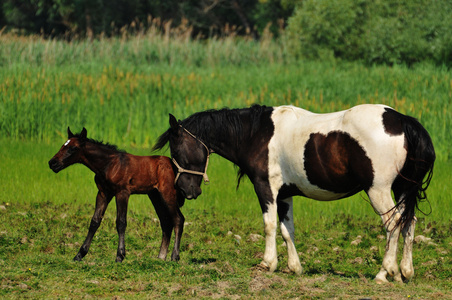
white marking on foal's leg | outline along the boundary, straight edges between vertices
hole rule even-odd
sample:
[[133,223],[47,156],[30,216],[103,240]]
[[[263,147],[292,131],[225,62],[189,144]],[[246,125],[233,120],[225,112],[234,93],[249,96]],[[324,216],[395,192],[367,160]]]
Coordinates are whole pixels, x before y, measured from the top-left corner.
[[414,236],[415,228],[417,219],[415,218],[407,228],[408,229],[401,231],[404,238],[403,256],[400,265],[401,271],[406,280],[410,280],[414,275],[414,270],[412,258],[412,252]]
[[277,260],[276,238],[277,220],[277,207],[276,203],[271,203],[267,205],[267,212],[263,213],[264,229],[266,237],[266,244],[264,256],[262,264],[267,267],[268,267],[270,272],[276,271],[278,261]]
[[288,264],[289,270],[297,274],[302,274],[302,267],[300,263],[299,257],[294,244],[294,233],[293,210],[293,202],[292,198],[288,198],[281,201],[286,202],[289,208],[285,217],[280,221],[281,233],[286,243],[288,252]]

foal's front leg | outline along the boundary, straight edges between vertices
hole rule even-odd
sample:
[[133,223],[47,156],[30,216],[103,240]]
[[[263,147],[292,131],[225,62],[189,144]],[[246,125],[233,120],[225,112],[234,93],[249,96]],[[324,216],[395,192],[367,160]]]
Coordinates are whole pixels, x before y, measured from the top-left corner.
[[127,225],[127,217],[128,201],[130,194],[126,191],[122,191],[116,195],[117,216],[116,221],[116,226],[119,238],[117,253],[116,262],[122,262],[126,255],[125,248],[125,232]]
[[80,248],[77,254],[74,258],[74,261],[81,261],[84,256],[88,253],[91,243],[95,233],[99,227],[103,218],[105,212],[113,196],[105,194],[100,188],[99,190],[96,199],[95,211],[91,220],[88,233],[86,238],[83,244]]

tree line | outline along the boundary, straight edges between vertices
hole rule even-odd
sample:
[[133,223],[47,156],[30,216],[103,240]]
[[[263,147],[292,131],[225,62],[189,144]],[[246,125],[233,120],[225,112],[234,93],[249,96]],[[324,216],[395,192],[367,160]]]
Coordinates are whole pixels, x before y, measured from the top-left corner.
[[125,27],[136,26],[149,26],[148,20],[160,20],[161,24],[171,21],[171,26],[176,27],[185,22],[193,27],[193,34],[197,36],[208,37],[221,34],[227,28],[234,28],[237,34],[249,34],[257,39],[267,24],[272,24],[272,30],[277,34],[277,27],[281,20],[287,20],[292,13],[294,7],[291,3],[278,0],[25,0],[21,1],[13,0],[3,0],[0,9],[0,26],[18,29],[25,33],[41,33],[47,36],[55,37],[67,35],[72,36],[95,36],[100,34],[113,35]]
[[120,34],[125,30],[131,33],[154,26],[161,27],[162,31],[180,26],[190,27],[191,38],[202,39],[231,34],[250,37],[258,41],[266,30],[276,37],[280,37],[294,56],[324,60],[329,59],[360,60],[368,64],[410,64],[426,61],[430,61],[440,65],[452,66],[452,1],[448,0],[248,0],[24,0],[2,0],[0,7],[0,33],[12,31],[22,34],[40,34],[47,38],[94,38],[98,36],[114,36]]

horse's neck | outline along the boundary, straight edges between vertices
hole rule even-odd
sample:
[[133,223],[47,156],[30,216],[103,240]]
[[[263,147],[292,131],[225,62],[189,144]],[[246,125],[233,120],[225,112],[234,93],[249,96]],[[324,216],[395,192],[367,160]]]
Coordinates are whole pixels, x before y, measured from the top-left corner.
[[[245,111],[241,114],[243,130],[240,136],[234,136],[234,134],[227,136],[223,136],[219,134],[220,130],[214,127],[210,129],[211,137],[219,137],[221,139],[215,138],[215,144],[210,144],[212,150],[219,155],[239,166],[241,166],[244,160],[248,159],[250,154],[249,150],[256,147],[260,147],[259,142],[255,143],[252,141],[261,141],[266,138],[265,134],[267,125],[264,124],[258,125],[263,128],[259,131],[253,132],[251,121],[247,111]],[[259,136],[263,136],[260,139]]]
[[89,168],[92,171],[97,174],[103,172],[106,168],[106,166],[111,162],[113,152],[109,151],[105,151],[95,144],[87,143],[84,148],[84,154],[82,160],[82,164]]
[[[219,134],[217,135],[222,137],[220,138],[222,139],[216,139],[216,141],[214,144],[210,143],[211,151],[236,164],[238,163],[239,155],[239,150],[237,147],[237,143],[235,139],[235,137],[227,136],[222,136]],[[215,128],[211,132],[215,133]]]

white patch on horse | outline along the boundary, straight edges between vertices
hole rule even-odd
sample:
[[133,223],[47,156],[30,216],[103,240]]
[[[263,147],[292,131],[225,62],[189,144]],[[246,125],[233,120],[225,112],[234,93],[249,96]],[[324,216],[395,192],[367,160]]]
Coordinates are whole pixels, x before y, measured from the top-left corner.
[[[325,114],[316,114],[303,109],[292,106],[275,107],[272,117],[275,128],[274,134],[269,143],[269,175],[272,192],[277,193],[283,184],[295,184],[307,197],[318,200],[334,200],[339,199],[347,195],[346,193],[337,193],[320,188],[309,181],[304,164],[304,152],[305,146],[312,133],[319,133],[325,135],[333,131],[339,131],[349,134],[360,146],[373,163],[375,179],[374,185],[391,184],[402,168],[406,157],[406,151],[404,147],[404,135],[390,136],[386,134],[382,125],[382,115],[387,106],[381,105],[360,105],[344,111]],[[365,140],[361,137],[371,137]]]

